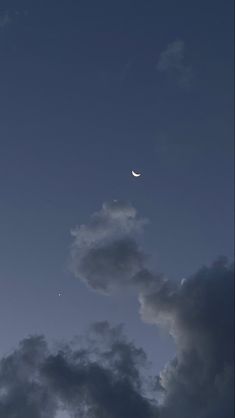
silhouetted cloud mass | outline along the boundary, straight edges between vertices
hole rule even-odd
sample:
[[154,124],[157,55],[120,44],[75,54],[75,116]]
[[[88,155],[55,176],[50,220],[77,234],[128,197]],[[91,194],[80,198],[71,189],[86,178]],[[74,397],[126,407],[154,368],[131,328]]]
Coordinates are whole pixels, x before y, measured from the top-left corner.
[[76,274],[92,288],[108,292],[112,289],[125,287],[127,283],[137,291],[139,297],[141,318],[145,321],[167,329],[175,342],[176,355],[154,379],[146,377],[147,359],[143,350],[138,348],[123,335],[122,327],[111,327],[108,322],[97,323],[92,326],[85,343],[75,347],[73,344],[64,344],[55,351],[50,350],[43,337],[31,337],[22,341],[15,351],[2,359],[0,363],[0,418],[53,418],[60,404],[74,417],[88,418],[233,418],[234,357],[233,336],[233,314],[234,266],[229,264],[225,258],[220,258],[209,267],[203,267],[191,277],[178,282],[172,282],[161,275],[155,274],[148,269],[145,256],[136,241],[136,233],[142,230],[145,221],[137,217],[136,210],[129,204],[113,202],[109,204],[104,204],[100,212],[93,215],[89,224],[76,227],[73,231],[74,241],[72,251],[73,266]]
[[163,283],[162,287],[154,291],[140,294],[141,314],[144,320],[163,326],[168,328],[175,342],[177,355],[174,360],[167,365],[160,375],[160,384],[165,394],[160,416],[166,418],[173,416],[177,418],[198,417],[208,418],[233,417],[233,371],[234,361],[233,332],[233,298],[234,276],[233,266],[228,266],[225,259],[219,259],[209,268],[205,267],[201,269],[192,277],[175,286],[168,282]]
[[[175,359],[167,365],[159,377],[158,386],[164,394],[164,402],[159,408],[162,417],[201,417],[206,418],[226,416],[224,417],[233,417],[233,320],[233,293],[234,279],[233,266],[229,266],[225,258],[220,258],[210,267],[203,267],[193,276],[178,283],[172,282],[161,275],[151,272],[146,263],[146,258],[135,240],[132,236],[132,247],[125,246],[125,260],[134,260],[134,269],[127,268],[128,280],[122,280],[122,273],[115,257],[111,256],[114,250],[112,240],[107,243],[105,251],[109,256],[105,258],[109,265],[110,277],[106,276],[108,281],[114,285],[115,280],[119,285],[132,285],[138,290],[141,316],[144,321],[154,323],[159,326],[167,327],[175,342],[177,355]],[[127,208],[123,203],[119,209],[119,219],[125,219]],[[101,258],[97,251],[94,266],[103,265],[103,253]],[[96,279],[92,283],[89,276],[84,275],[83,280],[87,280],[92,287],[96,288]],[[135,214],[132,218],[132,224],[136,218],[136,211],[128,206],[129,213]],[[138,257],[132,257],[134,248],[138,248]],[[92,252],[89,252],[92,265]],[[78,228],[76,238],[80,237]],[[128,234],[133,229],[128,228]],[[141,226],[145,225],[141,221]]]
[[7,418],[54,418],[57,412],[61,407],[74,417],[88,417],[127,418],[131,417],[142,418],[153,418],[158,417],[157,407],[145,394],[141,369],[146,365],[146,358],[145,353],[126,340],[119,327],[113,328],[106,322],[93,324],[89,342],[86,347],[75,348],[72,344],[64,344],[55,351],[50,351],[44,338],[39,336],[33,336],[22,341],[16,351],[1,360],[0,367],[0,418]]

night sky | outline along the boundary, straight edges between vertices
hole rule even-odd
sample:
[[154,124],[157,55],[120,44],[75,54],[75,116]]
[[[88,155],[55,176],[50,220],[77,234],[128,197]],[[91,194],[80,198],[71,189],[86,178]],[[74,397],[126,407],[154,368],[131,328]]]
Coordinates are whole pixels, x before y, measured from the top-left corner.
[[[27,1],[0,0],[0,336],[0,418],[233,418],[233,214],[233,2],[220,0],[178,1],[168,0],[72,1],[53,0]],[[142,173],[138,178],[132,177],[131,170]]]

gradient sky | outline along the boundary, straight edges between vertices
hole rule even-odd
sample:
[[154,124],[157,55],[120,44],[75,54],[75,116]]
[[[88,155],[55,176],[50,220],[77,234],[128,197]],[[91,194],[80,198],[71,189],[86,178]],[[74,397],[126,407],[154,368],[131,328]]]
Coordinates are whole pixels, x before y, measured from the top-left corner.
[[[173,343],[167,335],[139,321],[137,298],[128,292],[107,297],[92,292],[67,269],[72,239],[70,232],[73,227],[88,222],[91,215],[107,201],[118,199],[130,201],[141,216],[150,219],[143,238],[143,244],[157,270],[176,280],[190,275],[203,264],[209,264],[220,254],[232,259],[233,252],[233,1],[201,0],[196,2],[167,0],[97,1],[48,0],[39,2],[2,0],[0,6],[0,210],[1,214],[0,249],[0,313],[1,353],[5,353],[27,334],[44,333],[49,339],[71,337],[82,332],[92,321],[109,319],[113,323],[124,322],[129,336],[145,349],[158,371],[174,353]],[[132,168],[143,173],[138,180],[131,176]]]

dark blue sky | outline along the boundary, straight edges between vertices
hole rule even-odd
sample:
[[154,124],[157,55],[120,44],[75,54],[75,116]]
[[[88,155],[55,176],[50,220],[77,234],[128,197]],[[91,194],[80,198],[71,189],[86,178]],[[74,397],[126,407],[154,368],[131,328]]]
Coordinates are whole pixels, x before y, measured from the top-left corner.
[[[90,291],[67,271],[71,242],[70,230],[76,225],[87,223],[91,214],[100,209],[103,202],[118,199],[129,200],[142,216],[151,220],[144,234],[144,245],[155,267],[176,280],[191,274],[201,265],[210,263],[222,253],[232,259],[233,249],[233,42],[232,1],[213,0],[185,1],[60,1],[2,1],[0,5],[0,200],[1,222],[0,245],[0,319],[2,351],[9,350],[21,337],[40,331],[51,338],[70,337],[82,331],[91,321],[108,318],[116,322],[125,322],[130,335],[154,358],[156,340],[159,348],[156,364],[161,367],[174,351],[168,338],[140,322],[136,299],[128,293],[107,298]],[[170,48],[166,68],[159,72],[159,61]],[[143,174],[135,180],[130,173],[133,168]],[[174,53],[177,41],[182,46]],[[190,72],[186,83],[180,81]]]

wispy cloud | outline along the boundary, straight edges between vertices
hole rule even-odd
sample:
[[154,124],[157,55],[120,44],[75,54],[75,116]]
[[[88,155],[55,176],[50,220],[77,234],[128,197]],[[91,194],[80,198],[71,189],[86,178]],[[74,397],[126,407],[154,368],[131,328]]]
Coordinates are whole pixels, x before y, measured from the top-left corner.
[[10,16],[10,12],[7,10],[3,11],[0,11],[0,29],[2,30],[11,23],[12,20]]
[[164,72],[172,75],[176,77],[178,84],[182,87],[189,87],[192,81],[192,70],[191,66],[186,63],[185,58],[185,45],[184,41],[180,40],[176,40],[169,44],[168,44],[167,48],[161,53],[157,64],[157,68],[159,72]]
[[24,17],[26,18],[27,17],[29,12],[28,11],[27,9],[21,10],[15,9],[9,10],[0,10],[0,31],[2,31],[6,29],[7,27],[13,23],[17,22],[17,20]]

